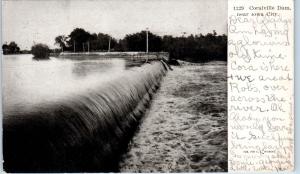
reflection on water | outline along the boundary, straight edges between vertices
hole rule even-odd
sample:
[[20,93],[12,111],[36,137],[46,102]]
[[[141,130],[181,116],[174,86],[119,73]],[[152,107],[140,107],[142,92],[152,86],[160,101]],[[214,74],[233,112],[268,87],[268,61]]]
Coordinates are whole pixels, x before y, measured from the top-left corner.
[[76,77],[85,77],[94,73],[105,73],[108,71],[109,71],[114,68],[115,64],[112,64],[115,62],[109,61],[85,61],[83,62],[75,62],[72,69],[72,74]]
[[137,60],[133,61],[125,61],[125,69],[129,69],[133,67],[137,67],[138,65],[138,67],[145,63],[145,60]]
[[10,55],[8,56],[4,56],[3,63],[3,80],[4,88],[3,97],[4,107],[22,103],[24,102],[29,103],[33,103],[55,98],[64,98],[68,95],[93,86],[94,85],[105,84],[105,81],[109,81],[119,76],[123,72],[132,67],[140,65],[145,62],[133,62],[115,58],[109,59],[79,59],[81,60],[55,58],[51,57],[50,60],[40,61],[33,60],[31,55]]

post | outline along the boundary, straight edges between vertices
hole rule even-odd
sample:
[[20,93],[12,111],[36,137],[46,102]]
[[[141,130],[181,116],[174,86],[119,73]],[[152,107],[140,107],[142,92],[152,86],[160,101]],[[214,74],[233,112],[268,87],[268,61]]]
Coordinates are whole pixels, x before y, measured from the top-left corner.
[[111,41],[111,37],[109,35],[109,41],[108,48],[108,52],[110,52],[110,47]]
[[75,54],[76,50],[75,47],[76,49],[75,45],[76,43],[74,39],[73,44],[74,48],[74,52]]
[[88,53],[90,50],[90,42],[88,40]]
[[83,48],[83,52],[85,52],[84,43],[82,43]]
[[146,28],[146,53],[148,53],[148,28]]

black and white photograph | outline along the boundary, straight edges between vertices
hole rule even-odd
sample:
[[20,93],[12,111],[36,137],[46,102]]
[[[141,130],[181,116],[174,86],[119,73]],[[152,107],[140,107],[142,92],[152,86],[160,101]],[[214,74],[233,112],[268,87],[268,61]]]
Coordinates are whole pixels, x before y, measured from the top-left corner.
[[2,0],[2,61],[3,159],[3,171],[10,173],[57,173],[90,172],[141,173],[221,172],[228,172],[227,83],[227,0],[69,0]]

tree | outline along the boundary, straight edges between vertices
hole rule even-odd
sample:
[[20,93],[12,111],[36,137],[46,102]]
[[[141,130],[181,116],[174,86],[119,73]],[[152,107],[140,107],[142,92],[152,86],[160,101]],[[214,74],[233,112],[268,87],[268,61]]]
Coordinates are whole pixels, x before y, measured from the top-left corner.
[[[146,31],[140,31],[142,32],[126,35],[123,42],[121,43],[126,43],[126,47],[128,51],[146,51]],[[162,49],[162,41],[161,37],[154,34],[150,32],[148,32],[148,36],[149,50],[150,52],[154,52],[161,51]]]
[[109,44],[110,41],[110,48],[113,49],[117,46],[117,42],[116,39],[115,39],[111,36],[107,34],[101,33],[99,33],[98,32],[97,37],[93,44],[95,46],[95,50],[106,50],[104,51],[108,50]]
[[2,45],[3,54],[16,54],[20,52],[20,49],[17,44],[13,41],[8,44],[6,43]]
[[74,48],[74,43],[75,45],[75,51],[84,51],[85,46],[86,48],[85,43],[86,45],[88,40],[89,41],[92,37],[90,33],[81,28],[75,28],[69,35],[69,40],[67,41],[68,45],[72,48]]
[[9,47],[7,43],[4,43],[2,46],[3,54],[5,54],[3,55],[8,54],[9,50]]
[[48,46],[44,44],[38,43],[40,44],[33,45],[31,49],[31,53],[33,54],[35,59],[49,59],[49,56],[50,50]]
[[103,50],[107,51],[109,46],[109,41],[111,50],[116,50],[116,49],[120,50],[120,48],[121,48],[116,39],[111,36],[107,34],[101,33],[95,34],[97,33],[90,33],[81,28],[75,28],[67,37],[63,35],[60,35],[55,38],[55,44],[59,46],[60,46],[61,49],[70,51],[74,51],[74,47],[76,52],[77,51],[87,51],[89,47],[89,51],[99,51]]
[[21,50],[20,49],[17,44],[13,41],[11,42],[10,42],[9,46],[11,54],[12,53],[17,53]]
[[67,37],[63,35],[60,35],[56,37],[55,40],[55,44],[59,46],[59,47],[63,50],[61,51],[66,50],[67,46],[66,47],[67,43]]

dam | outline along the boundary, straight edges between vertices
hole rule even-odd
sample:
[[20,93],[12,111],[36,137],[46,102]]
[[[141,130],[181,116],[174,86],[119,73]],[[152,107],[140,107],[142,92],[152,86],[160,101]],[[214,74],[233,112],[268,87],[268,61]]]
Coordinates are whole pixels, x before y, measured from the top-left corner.
[[94,57],[103,59],[104,58],[110,58],[108,59],[115,58],[120,58],[128,60],[158,60],[163,59],[168,61],[169,59],[169,53],[167,52],[147,52],[149,53],[141,52],[82,52],[78,53],[68,52],[64,52],[59,54],[59,57],[63,58],[67,58],[72,57],[74,60],[75,58],[90,57],[88,58]]
[[[38,61],[32,59],[32,55],[14,55],[4,56],[4,62],[3,79],[4,83],[3,90],[3,143],[4,171],[9,172],[119,172],[118,167],[121,155],[127,148],[128,143],[135,131],[161,81],[166,74],[168,69],[165,63],[159,60],[159,54],[150,54],[146,57],[138,53],[130,54],[103,55],[96,54],[77,55],[64,54],[57,58],[51,57],[50,60]],[[112,59],[102,59],[101,56]]]
[[110,58],[105,55],[88,54],[84,56],[77,55],[58,57],[50,57],[50,60],[38,61],[32,59],[32,55],[10,55],[4,57],[3,82],[3,143],[4,171],[9,172],[159,172],[228,172],[227,159],[228,159],[227,124],[227,62],[215,61],[204,63],[194,63],[183,61],[178,61],[181,66],[173,66],[172,70],[159,58],[148,59],[148,55],[135,53],[122,55],[118,54]]

